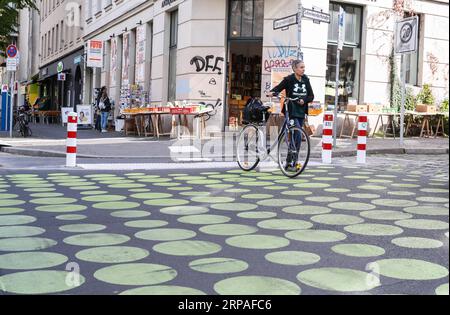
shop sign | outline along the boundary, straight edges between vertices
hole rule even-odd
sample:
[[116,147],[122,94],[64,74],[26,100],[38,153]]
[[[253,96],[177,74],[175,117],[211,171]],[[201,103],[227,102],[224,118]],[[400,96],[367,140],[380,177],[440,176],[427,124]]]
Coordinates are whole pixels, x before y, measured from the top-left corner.
[[57,72],[60,73],[64,70],[64,64],[61,60],[57,65]]
[[103,41],[99,40],[90,40],[89,42],[88,40],[87,57],[87,67],[98,68],[102,68],[103,66]]
[[58,73],[58,81],[66,81],[66,74],[64,73]]
[[8,93],[9,89],[9,88],[7,84],[3,84],[1,90],[2,93]]

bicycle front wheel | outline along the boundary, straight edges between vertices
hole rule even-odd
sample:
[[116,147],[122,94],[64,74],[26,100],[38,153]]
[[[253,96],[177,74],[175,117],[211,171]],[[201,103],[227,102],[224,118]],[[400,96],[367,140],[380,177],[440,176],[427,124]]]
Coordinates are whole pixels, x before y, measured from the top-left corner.
[[256,168],[260,161],[259,152],[260,144],[260,140],[261,142],[259,131],[257,127],[253,125],[247,125],[242,131],[239,137],[237,144],[237,161],[240,168],[245,171],[250,171]]
[[280,169],[284,175],[290,178],[294,178],[300,175],[306,168],[309,161],[311,148],[310,145],[310,141],[309,137],[303,129],[295,127],[291,127],[283,132],[279,140],[278,149],[278,160]]

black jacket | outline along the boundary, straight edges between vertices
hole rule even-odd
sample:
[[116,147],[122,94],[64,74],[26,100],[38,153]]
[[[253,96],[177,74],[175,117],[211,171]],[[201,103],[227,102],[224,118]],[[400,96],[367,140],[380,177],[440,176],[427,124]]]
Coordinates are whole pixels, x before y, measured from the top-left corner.
[[[110,112],[111,110],[111,103],[109,97],[106,97],[105,102],[104,100],[105,108],[100,110],[103,112]],[[100,109],[99,106],[99,102],[100,104],[101,97],[98,97],[96,104],[98,109]]]
[[290,98],[296,98],[300,97],[304,101],[305,105],[301,105],[296,102],[295,103],[291,102],[289,104],[289,114],[291,118],[304,118],[308,113],[308,105],[313,102],[315,97],[310,82],[309,78],[304,74],[299,82],[294,73],[292,75],[285,77],[281,83],[270,91],[278,94],[284,90],[286,90],[287,95],[286,96]]

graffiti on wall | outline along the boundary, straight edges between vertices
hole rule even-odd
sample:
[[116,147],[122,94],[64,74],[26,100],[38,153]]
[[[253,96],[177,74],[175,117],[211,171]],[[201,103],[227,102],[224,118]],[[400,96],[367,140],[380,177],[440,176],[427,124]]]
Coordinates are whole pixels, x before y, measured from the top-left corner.
[[271,72],[272,68],[286,67],[290,66],[293,60],[297,59],[297,49],[289,43],[286,45],[275,41],[275,47],[267,50],[266,55],[264,62],[264,70],[267,72]]
[[190,62],[191,65],[195,65],[196,71],[197,72],[203,72],[201,71],[209,72],[210,69],[212,73],[217,71],[220,76],[222,74],[222,70],[221,66],[224,61],[224,57],[216,57],[213,55],[207,55],[205,58],[198,56],[193,57]]

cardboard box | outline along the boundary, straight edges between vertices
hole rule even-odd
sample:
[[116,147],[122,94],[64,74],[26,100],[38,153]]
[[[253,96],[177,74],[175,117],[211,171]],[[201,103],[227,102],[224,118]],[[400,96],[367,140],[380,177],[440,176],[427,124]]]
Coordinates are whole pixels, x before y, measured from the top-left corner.
[[347,105],[347,111],[352,112],[367,112],[368,110],[368,106],[366,105]]
[[437,110],[436,106],[433,105],[419,104],[417,105],[416,106],[416,112],[427,113],[436,113],[437,111]]
[[381,113],[383,110],[384,106],[380,104],[367,104],[368,108],[367,112],[372,113]]

